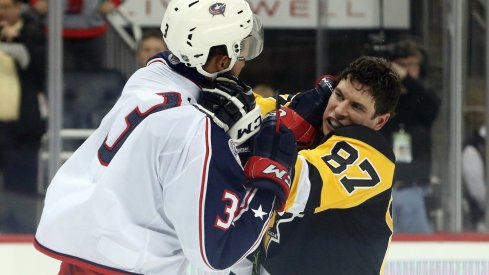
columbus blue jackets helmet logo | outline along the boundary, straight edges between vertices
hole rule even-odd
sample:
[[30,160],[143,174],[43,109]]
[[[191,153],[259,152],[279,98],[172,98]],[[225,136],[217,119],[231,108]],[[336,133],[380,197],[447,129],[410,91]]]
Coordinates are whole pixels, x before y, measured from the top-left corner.
[[210,14],[214,15],[223,15],[224,17],[224,14],[226,6],[224,3],[217,3],[216,1],[216,3],[210,6],[209,9]]

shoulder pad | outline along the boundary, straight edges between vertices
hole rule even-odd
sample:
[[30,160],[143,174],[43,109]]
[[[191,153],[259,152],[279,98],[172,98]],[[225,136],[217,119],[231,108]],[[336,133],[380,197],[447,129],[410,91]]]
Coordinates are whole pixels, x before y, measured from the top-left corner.
[[358,140],[370,145],[383,154],[393,162],[395,162],[395,156],[392,149],[389,144],[386,138],[379,132],[365,126],[361,125],[349,125],[332,131],[324,138],[323,142],[330,138],[332,136],[342,136]]

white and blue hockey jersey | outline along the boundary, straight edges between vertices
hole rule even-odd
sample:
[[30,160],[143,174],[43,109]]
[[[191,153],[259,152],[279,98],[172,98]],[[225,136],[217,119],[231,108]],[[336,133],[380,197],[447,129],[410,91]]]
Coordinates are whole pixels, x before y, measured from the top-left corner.
[[275,198],[272,193],[244,187],[245,179],[242,166],[233,143],[224,131],[191,104],[196,102],[205,78],[171,58],[171,54],[165,52],[150,60],[147,66],[134,73],[128,81],[118,101],[102,121],[99,127],[59,170],[48,188],[42,215],[35,237],[35,247],[51,257],[104,274],[222,274],[228,274],[227,269],[257,248],[265,232]]

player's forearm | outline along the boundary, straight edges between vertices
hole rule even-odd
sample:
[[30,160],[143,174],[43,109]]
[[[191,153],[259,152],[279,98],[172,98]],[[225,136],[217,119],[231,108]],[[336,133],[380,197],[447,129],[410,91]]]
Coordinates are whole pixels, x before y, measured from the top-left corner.
[[238,263],[257,248],[266,230],[272,212],[275,194],[266,190],[254,189],[245,199],[238,210],[235,218],[229,226],[224,231],[224,228],[218,229],[226,225],[224,220],[216,220],[214,226],[215,230],[209,230],[205,232],[205,245],[203,251],[210,267],[220,270],[226,269]]

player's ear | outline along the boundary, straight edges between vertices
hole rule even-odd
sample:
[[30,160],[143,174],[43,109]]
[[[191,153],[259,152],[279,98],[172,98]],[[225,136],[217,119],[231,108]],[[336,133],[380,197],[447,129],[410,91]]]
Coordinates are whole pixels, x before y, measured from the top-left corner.
[[228,68],[231,60],[228,56],[225,55],[221,55],[217,57],[217,61],[216,66],[217,64],[218,71],[221,71]]
[[217,55],[209,59],[203,67],[204,70],[210,73],[221,71],[228,68],[230,62],[230,58],[228,56],[224,55]]
[[375,117],[374,122],[373,129],[377,131],[379,130],[386,124],[390,117],[391,116],[390,113],[386,113],[386,114],[379,115]]

